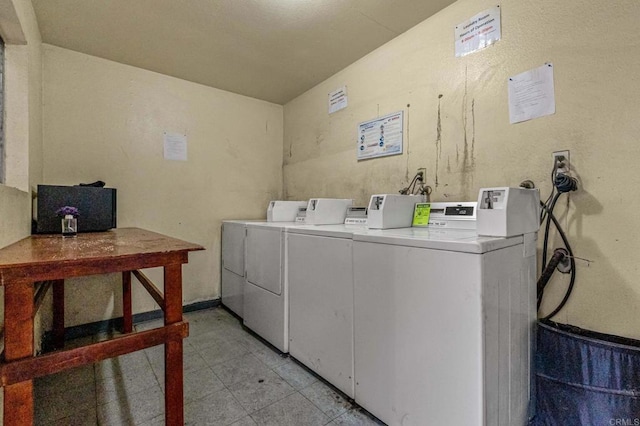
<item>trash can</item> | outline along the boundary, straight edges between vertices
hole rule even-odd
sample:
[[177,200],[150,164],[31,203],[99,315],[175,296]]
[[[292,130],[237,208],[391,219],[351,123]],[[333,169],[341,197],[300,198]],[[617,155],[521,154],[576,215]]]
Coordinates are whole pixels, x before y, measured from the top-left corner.
[[537,331],[536,368],[536,412],[532,424],[538,426],[560,425],[565,426],[640,426],[640,341],[599,333],[549,321],[539,321]]

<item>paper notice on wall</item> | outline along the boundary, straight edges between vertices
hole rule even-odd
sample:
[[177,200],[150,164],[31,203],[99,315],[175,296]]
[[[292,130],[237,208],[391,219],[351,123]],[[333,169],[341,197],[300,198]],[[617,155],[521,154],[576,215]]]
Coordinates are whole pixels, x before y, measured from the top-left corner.
[[361,160],[391,155],[402,154],[403,150],[403,110],[377,119],[361,123],[358,126],[357,159]]
[[164,158],[168,160],[187,161],[187,139],[186,135],[171,133],[164,132]]
[[501,36],[501,22],[500,7],[499,5],[482,12],[455,27],[455,56],[460,57],[480,50],[500,40]]
[[555,113],[555,101],[553,71],[553,65],[549,63],[529,71],[508,78],[509,113],[511,124],[529,120]]
[[347,90],[346,86],[344,86],[328,94],[328,113],[331,114],[342,109],[347,107],[348,102],[347,95]]

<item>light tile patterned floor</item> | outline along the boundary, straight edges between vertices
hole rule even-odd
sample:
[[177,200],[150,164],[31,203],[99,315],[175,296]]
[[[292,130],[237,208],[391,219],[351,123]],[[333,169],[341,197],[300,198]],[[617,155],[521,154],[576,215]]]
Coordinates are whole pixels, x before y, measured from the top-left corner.
[[[291,426],[320,425],[381,425],[378,421],[371,418],[341,395],[291,359],[278,353],[241,328],[241,322],[220,307],[186,314],[190,324],[190,335],[184,342],[184,379],[185,425],[232,425],[236,426],[261,425]],[[36,425],[164,425],[164,350],[162,345],[36,380],[34,388]],[[152,329],[162,324],[161,319],[136,325],[137,330]],[[77,345],[92,339],[87,338],[69,342],[69,346]],[[97,336],[92,340],[97,340],[105,336]]]

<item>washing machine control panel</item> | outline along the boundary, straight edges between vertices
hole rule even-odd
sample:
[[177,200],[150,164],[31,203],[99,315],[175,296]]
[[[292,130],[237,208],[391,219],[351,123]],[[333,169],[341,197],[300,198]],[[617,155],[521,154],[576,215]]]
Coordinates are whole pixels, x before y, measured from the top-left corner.
[[430,204],[430,212],[427,226],[431,228],[454,229],[476,229],[477,211],[477,202],[434,202]]
[[346,217],[344,223],[346,225],[367,225],[368,222],[367,217],[367,207],[348,207],[347,210]]

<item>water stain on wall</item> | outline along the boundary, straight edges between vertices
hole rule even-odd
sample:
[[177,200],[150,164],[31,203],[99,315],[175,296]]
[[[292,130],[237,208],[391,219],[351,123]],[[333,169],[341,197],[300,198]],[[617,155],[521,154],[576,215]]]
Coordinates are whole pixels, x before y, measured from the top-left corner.
[[441,100],[444,95],[440,94],[438,96],[437,118],[436,139],[436,153],[435,176],[435,187],[437,188],[439,184],[438,176],[439,168],[439,160],[441,155],[442,147],[442,134],[441,111]]
[[405,137],[406,143],[406,168],[405,179],[408,184],[409,180],[409,163],[410,149],[409,151],[410,143],[410,104],[407,104],[406,125],[406,139]]
[[[469,119],[468,114],[469,110],[468,101],[468,82],[467,71],[465,68],[465,84],[462,105],[463,142],[463,148],[461,172],[461,180],[460,184],[462,195],[468,195],[470,188],[473,183],[473,173],[475,170],[475,99],[472,99],[471,104],[471,128],[469,133],[468,126]],[[469,148],[469,138],[471,138],[471,151]]]
[[475,159],[476,161],[475,154],[475,99],[472,99],[471,109],[472,119],[472,137],[471,154],[471,158],[472,166],[475,170]]

